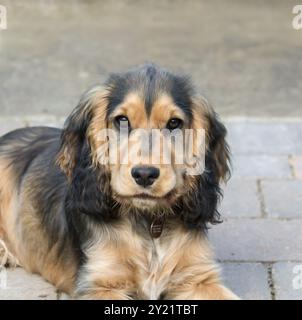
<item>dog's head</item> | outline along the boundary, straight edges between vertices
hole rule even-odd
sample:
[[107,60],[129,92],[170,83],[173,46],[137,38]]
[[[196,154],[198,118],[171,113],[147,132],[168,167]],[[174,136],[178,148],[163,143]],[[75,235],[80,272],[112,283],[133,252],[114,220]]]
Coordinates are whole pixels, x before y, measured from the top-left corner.
[[[180,215],[188,226],[197,227],[204,226],[208,222],[218,221],[219,215],[216,209],[220,193],[219,182],[229,175],[229,150],[225,140],[226,130],[204,98],[195,93],[187,77],[178,76],[152,65],[145,65],[125,73],[111,75],[103,87],[96,87],[84,94],[76,108],[67,120],[63,131],[61,147],[56,161],[69,179],[70,187],[68,204],[70,209],[104,219],[128,212],[140,211],[152,214],[172,213]],[[181,149],[184,153],[183,162],[175,161],[180,151],[175,147],[184,146],[188,140],[192,141],[192,156],[205,156],[205,169],[199,174],[189,174],[186,147]],[[192,134],[193,140],[187,138],[186,132],[191,130],[195,132],[199,129],[205,130],[205,144],[197,144],[196,132]],[[183,141],[177,142],[176,137],[182,137]],[[168,152],[170,163],[165,156]],[[115,137],[115,143],[111,142]],[[113,145],[118,147],[113,149]]]

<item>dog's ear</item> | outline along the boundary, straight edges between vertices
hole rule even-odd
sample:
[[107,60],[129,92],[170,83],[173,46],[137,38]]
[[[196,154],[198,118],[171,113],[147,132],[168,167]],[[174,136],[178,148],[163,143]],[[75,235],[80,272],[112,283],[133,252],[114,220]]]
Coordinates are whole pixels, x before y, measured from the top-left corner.
[[230,151],[229,146],[226,140],[226,134],[227,132],[225,127],[219,119],[217,115],[212,109],[208,115],[209,125],[210,123],[209,130],[209,152],[212,157],[213,165],[213,169],[218,180],[222,180],[227,181],[230,177]]
[[220,215],[217,208],[222,193],[219,184],[221,180],[227,180],[230,174],[230,158],[229,147],[226,141],[226,129],[219,119],[217,115],[205,99],[201,97],[196,97],[193,101],[193,116],[192,125],[193,129],[203,129],[206,131],[205,170],[200,176],[191,176],[187,177],[188,190],[181,201],[182,202],[179,206],[182,210],[182,217],[188,227],[193,228],[200,228],[205,229],[208,223],[216,223],[220,222]]
[[101,130],[107,128],[106,116],[107,110],[108,91],[101,87],[95,87],[83,94],[78,105],[66,121],[61,138],[61,146],[56,161],[68,178],[69,184],[65,200],[65,209],[78,219],[83,214],[98,219],[105,219],[111,217],[111,208],[113,207],[110,188],[110,174],[104,165],[99,165],[95,161],[97,158],[97,149],[100,143],[98,137]]
[[74,169],[65,200],[65,206],[66,212],[69,212],[75,219],[79,218],[83,214],[97,220],[105,220],[114,218],[114,214],[117,214],[118,210],[113,210],[114,206],[114,202],[111,195],[112,194],[110,184],[110,173],[105,166],[101,166],[95,167],[92,162],[91,150],[87,140],[85,140],[80,154],[78,160]]
[[206,230],[208,222],[214,224],[220,222],[220,215],[217,209],[217,206],[221,196],[221,190],[213,172],[207,170],[202,175],[187,177],[187,184],[189,187],[185,194],[176,205],[174,211],[179,212],[182,219],[187,227],[191,229],[197,229]]
[[208,170],[210,166],[218,182],[222,180],[225,181],[230,177],[230,153],[229,146],[226,140],[227,131],[225,127],[214,110],[209,104],[205,98],[201,97],[194,98],[193,109],[193,124],[195,127],[204,128],[206,132],[206,167]]
[[[83,94],[77,106],[67,119],[61,136],[61,145],[56,159],[56,163],[66,175],[69,180],[71,180],[73,172],[77,162],[79,159],[84,142],[91,137],[90,130],[94,130],[94,126],[93,122],[98,122],[97,128],[102,130],[102,127],[106,127],[106,109],[107,103],[106,96],[107,92],[104,88],[97,86]],[[94,144],[94,141],[88,141],[89,144]]]

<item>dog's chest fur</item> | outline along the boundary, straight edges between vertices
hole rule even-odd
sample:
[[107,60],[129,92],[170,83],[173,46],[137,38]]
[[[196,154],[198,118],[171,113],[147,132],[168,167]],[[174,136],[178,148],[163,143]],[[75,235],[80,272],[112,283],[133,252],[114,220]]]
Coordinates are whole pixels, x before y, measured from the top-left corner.
[[169,274],[164,274],[164,270],[165,258],[167,254],[165,246],[160,242],[160,239],[155,239],[150,241],[150,248],[148,254],[147,265],[145,266],[146,272],[142,278],[140,282],[140,289],[145,297],[148,299],[159,299],[160,296],[164,291],[167,285],[169,277]]
[[158,299],[177,278],[177,268],[181,262],[188,243],[188,234],[180,231],[179,229],[173,230],[169,228],[164,228],[164,232],[160,238],[154,240],[149,233],[136,232],[131,223],[125,221],[117,226],[104,228],[95,234],[95,242],[86,250],[88,259],[85,268],[86,280],[82,278],[82,283],[86,281],[92,282],[102,283],[105,287],[119,288],[120,292],[124,292],[125,298],[133,295],[137,298],[150,299]]

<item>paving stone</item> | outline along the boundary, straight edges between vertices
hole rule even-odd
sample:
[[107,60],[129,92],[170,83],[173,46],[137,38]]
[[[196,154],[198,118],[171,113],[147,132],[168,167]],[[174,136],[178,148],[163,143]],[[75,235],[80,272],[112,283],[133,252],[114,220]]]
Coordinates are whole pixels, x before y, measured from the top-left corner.
[[260,263],[221,263],[223,280],[224,284],[240,297],[241,299],[248,300],[267,300],[271,299],[270,290],[268,283],[268,276],[267,267]]
[[21,119],[13,118],[0,118],[0,136],[4,135],[5,134],[18,128],[24,127],[26,124],[24,120],[20,118]]
[[291,163],[293,167],[294,173],[294,177],[298,179],[302,179],[302,156],[293,156],[290,160]]
[[264,196],[264,200],[266,211],[270,217],[293,218],[302,218],[302,180],[273,180],[271,181],[262,181],[261,183]]
[[287,156],[277,156],[255,155],[234,155],[233,160],[233,177],[238,178],[251,178],[255,179],[262,178],[291,178],[292,176],[289,163]]
[[276,299],[281,300],[302,300],[302,262],[298,263],[299,262],[280,262],[274,264],[272,269],[274,282]]
[[222,224],[214,225],[209,232],[210,241],[214,246],[216,255],[219,260],[226,261],[242,261],[257,262],[264,261],[268,262],[273,261],[298,261],[302,260],[302,220],[284,220],[282,221],[274,219],[226,219]]
[[222,216],[231,217],[260,217],[261,213],[260,204],[257,193],[257,185],[255,180],[236,179],[236,178],[229,181],[226,186],[223,186],[224,194],[220,209]]
[[[40,276],[27,273],[26,271],[21,268],[17,268],[13,269],[6,269],[6,281],[5,280],[5,275],[3,269],[1,270],[0,277],[0,300],[55,300],[57,296],[55,289],[53,286],[43,280]],[[6,286],[3,284],[6,282]]]
[[296,121],[251,121],[248,120],[244,121],[232,121],[227,123],[228,133],[228,139],[233,153],[246,154],[250,155],[251,154],[279,155],[295,154],[302,149],[302,122],[298,120]]

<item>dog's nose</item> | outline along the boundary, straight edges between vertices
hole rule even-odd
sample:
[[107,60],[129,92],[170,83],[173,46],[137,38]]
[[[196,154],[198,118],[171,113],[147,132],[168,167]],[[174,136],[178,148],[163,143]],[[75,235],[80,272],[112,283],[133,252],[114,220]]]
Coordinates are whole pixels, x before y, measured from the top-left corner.
[[147,187],[153,184],[155,180],[159,177],[160,172],[158,168],[152,167],[141,166],[139,167],[134,167],[131,171],[132,176],[138,185],[145,187]]

